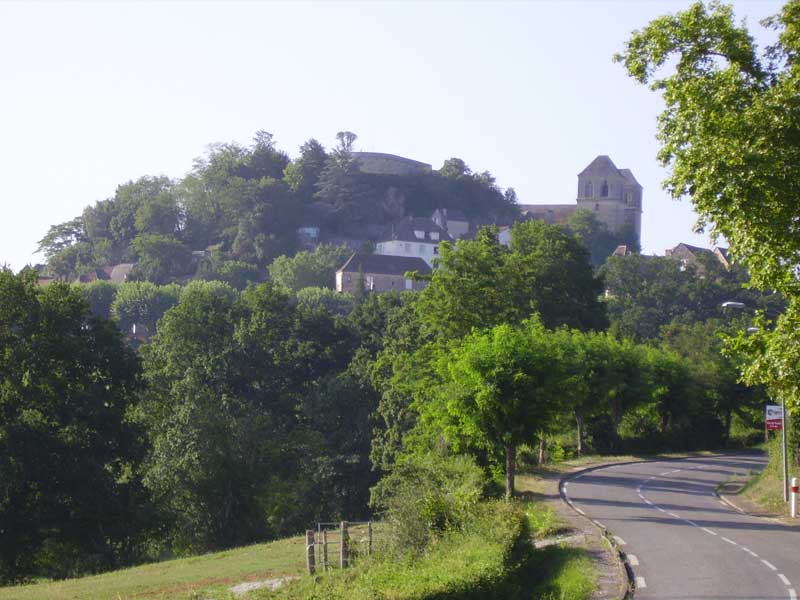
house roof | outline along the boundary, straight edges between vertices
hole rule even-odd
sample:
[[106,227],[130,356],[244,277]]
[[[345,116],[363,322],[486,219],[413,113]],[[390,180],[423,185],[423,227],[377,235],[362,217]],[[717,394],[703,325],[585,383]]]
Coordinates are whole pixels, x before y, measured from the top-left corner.
[[98,268],[79,275],[72,283],[76,284],[83,283],[89,283],[98,280],[108,280],[109,276],[103,268]]
[[356,273],[360,271],[365,274],[402,275],[409,271],[416,271],[422,274],[429,274],[431,269],[425,261],[418,257],[410,257],[354,253],[337,272]]
[[[389,241],[393,240],[413,242],[418,242],[437,243],[442,240],[449,241],[453,241],[450,235],[432,220],[428,218],[412,217],[407,217],[392,225],[391,227],[383,237],[381,241]],[[423,231],[423,238],[416,237],[415,231]],[[433,239],[430,234],[433,232],[438,233],[438,239]]]
[[445,209],[446,213],[446,217],[448,221],[461,221],[468,222],[468,219],[463,211],[456,209],[451,209],[447,208],[449,209]]

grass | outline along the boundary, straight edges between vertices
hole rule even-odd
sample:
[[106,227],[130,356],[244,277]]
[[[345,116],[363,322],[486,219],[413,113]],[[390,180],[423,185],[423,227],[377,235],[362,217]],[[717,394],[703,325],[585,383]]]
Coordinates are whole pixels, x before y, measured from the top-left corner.
[[294,537],[272,542],[187,558],[155,563],[83,578],[20,586],[0,588],[0,600],[113,600],[144,599],[148,600],[197,599],[205,600],[230,598],[229,587],[244,581],[260,580],[289,575],[299,575],[305,567],[303,551],[305,539]]
[[777,437],[767,445],[770,459],[764,470],[757,476],[750,479],[741,491],[741,495],[748,500],[772,513],[784,514],[788,511],[783,499],[783,480],[781,440]]
[[540,533],[562,529],[563,525],[548,507],[525,501],[512,504],[488,503],[483,515],[463,531],[453,532],[434,544],[420,557],[398,557],[388,554],[367,559],[346,571],[337,570],[311,577],[307,576],[275,592],[260,590],[252,595],[252,599],[313,600],[428,600],[436,599],[461,600],[485,598],[556,600],[587,600],[594,589],[596,576],[591,562],[584,550],[554,546],[543,550],[533,550],[530,541],[529,523],[538,526]]

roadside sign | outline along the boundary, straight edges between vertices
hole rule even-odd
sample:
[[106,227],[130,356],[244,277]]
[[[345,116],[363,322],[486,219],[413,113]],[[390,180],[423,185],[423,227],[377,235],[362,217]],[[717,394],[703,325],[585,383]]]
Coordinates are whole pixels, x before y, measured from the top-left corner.
[[782,410],[780,405],[766,405],[766,428],[769,430],[782,430]]

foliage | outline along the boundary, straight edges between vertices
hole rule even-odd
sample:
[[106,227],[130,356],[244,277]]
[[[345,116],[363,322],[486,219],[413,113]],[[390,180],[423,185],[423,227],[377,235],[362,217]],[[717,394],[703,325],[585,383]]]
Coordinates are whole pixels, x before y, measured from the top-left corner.
[[510,250],[499,243],[496,228],[482,228],[475,240],[457,242],[455,246],[445,243],[440,244],[439,266],[415,305],[418,317],[426,331],[445,339],[462,337],[474,329],[486,328],[502,323],[518,323],[538,311],[545,326],[554,327],[565,324],[586,329],[602,328],[605,324],[604,309],[598,301],[602,283],[593,276],[586,250],[558,227],[534,221],[514,224]]
[[601,222],[593,212],[584,208],[579,208],[570,216],[565,224],[566,230],[577,237],[590,253],[590,262],[595,268],[600,267],[619,245],[625,245],[630,252],[638,253],[640,249],[637,237],[634,230],[628,229],[615,234],[609,230],[605,223]]
[[33,271],[24,271],[16,277],[9,269],[0,270],[0,302],[5,308],[0,318],[0,520],[4,524],[0,541],[0,581],[19,581],[36,573],[58,576],[107,568],[135,556],[136,539],[128,528],[137,520],[138,484],[134,472],[138,454],[136,432],[126,420],[126,412],[135,398],[139,368],[135,355],[124,346],[118,330],[106,321],[91,317],[80,291],[55,282],[43,290],[37,288]]
[[352,296],[348,294],[342,294],[328,288],[312,287],[307,287],[299,290],[296,295],[298,306],[305,310],[311,311],[322,310],[334,315],[347,316],[352,312],[354,305]]
[[659,119],[660,161],[672,168],[665,187],[676,198],[689,195],[700,216],[699,226],[710,225],[713,233],[726,236],[734,255],[745,260],[757,285],[790,291],[798,288],[792,269],[800,253],[800,236],[797,229],[800,182],[800,149],[796,142],[798,111],[797,93],[800,65],[795,58],[800,48],[800,4],[795,0],[787,2],[778,15],[768,23],[778,31],[778,42],[760,54],[745,26],[735,23],[732,7],[718,3],[696,3],[684,11],[658,18],[631,36],[617,60],[623,63],[630,76],[662,94],[666,107]]
[[424,456],[407,455],[402,458],[372,491],[371,504],[380,511],[391,527],[392,547],[397,554],[407,553],[420,554],[435,539],[440,539],[446,532],[462,528],[475,514],[487,483],[485,473],[467,455],[447,457],[432,453]]
[[85,285],[79,286],[81,291],[88,306],[91,313],[103,319],[109,319],[111,315],[111,306],[115,298],[118,289],[118,285],[112,282],[104,280],[96,280]]
[[132,278],[151,282],[160,285],[166,284],[175,278],[188,273],[191,258],[191,254],[184,244],[174,236],[159,234],[144,234],[135,238],[132,243],[132,248],[138,260],[131,274]]
[[116,294],[110,308],[110,313],[123,333],[132,331],[134,325],[139,329],[143,328],[152,335],[156,330],[156,324],[168,309],[177,304],[181,289],[174,285],[158,286],[149,282],[127,282],[118,286]]
[[306,287],[335,288],[335,271],[343,265],[352,252],[347,246],[333,246],[322,244],[315,248],[313,252],[302,251],[290,258],[286,256],[281,256],[275,259],[268,267],[270,278],[273,282],[291,292],[296,292]]

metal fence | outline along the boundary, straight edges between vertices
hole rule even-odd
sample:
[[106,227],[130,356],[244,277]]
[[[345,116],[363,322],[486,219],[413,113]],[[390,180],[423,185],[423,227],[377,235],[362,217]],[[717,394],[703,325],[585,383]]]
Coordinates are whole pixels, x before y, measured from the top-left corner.
[[343,521],[341,522],[323,522],[317,523],[317,530],[306,530],[306,546],[305,550],[308,573],[313,574],[318,568],[324,571],[333,568],[346,568],[360,556],[369,556],[375,551],[376,543],[380,536],[376,536],[375,525],[372,521]]

